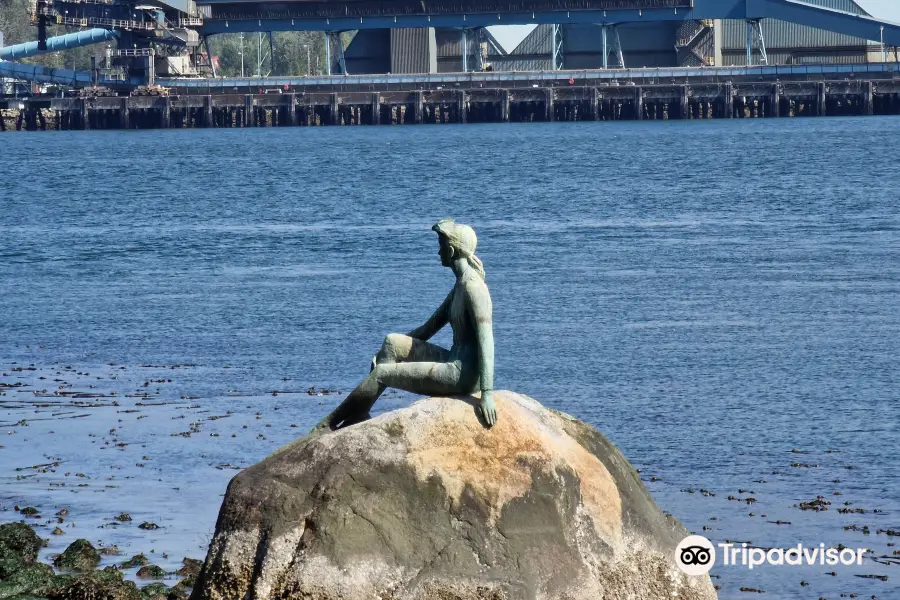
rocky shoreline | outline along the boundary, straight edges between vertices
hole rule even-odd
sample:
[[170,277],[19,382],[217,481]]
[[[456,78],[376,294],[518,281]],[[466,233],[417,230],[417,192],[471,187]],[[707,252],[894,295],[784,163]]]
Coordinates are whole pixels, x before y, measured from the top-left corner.
[[[87,539],[79,539],[70,544],[65,551],[53,558],[55,568],[38,561],[38,554],[46,544],[30,525],[20,522],[0,524],[0,598],[12,598],[18,600],[86,600],[93,599],[116,600],[184,600],[188,598],[202,563],[195,559],[185,558],[180,569],[174,573],[182,578],[172,588],[157,580],[140,588],[136,582],[126,579],[124,570],[137,568],[136,576],[143,580],[157,579],[169,575],[164,569],[150,563],[146,556],[139,554],[120,564],[99,568],[102,554],[119,553],[117,548],[95,548]],[[65,516],[57,516],[61,522]],[[21,512],[30,512],[23,508]]]
[[[211,541],[217,513],[230,478],[280,447],[296,440],[343,397],[333,390],[310,387],[309,382],[275,378],[275,385],[250,380],[251,371],[238,365],[215,367],[181,364],[139,364],[53,363],[39,358],[37,348],[33,362],[7,363],[0,368],[1,456],[4,496],[0,500],[0,522],[25,521],[45,540],[37,559],[48,565],[76,539],[87,538],[102,554],[97,572],[112,566],[139,587],[159,583],[171,591],[184,577],[175,574],[184,556],[204,558]],[[877,488],[890,482],[876,477],[850,446],[831,447],[811,439],[805,446],[785,446],[754,457],[759,463],[728,479],[713,471],[679,477],[658,460],[650,464],[640,446],[630,445],[641,481],[662,505],[683,519],[688,529],[716,541],[734,540],[764,547],[788,547],[798,542],[872,548],[861,568],[836,570],[817,567],[790,569],[714,569],[711,576],[722,600],[742,599],[750,589],[800,600],[854,593],[860,598],[888,598],[900,561],[894,501],[876,497]],[[141,553],[168,574],[162,581],[137,577],[140,566],[123,566],[126,558]],[[388,394],[382,399],[386,411],[407,407],[416,399]],[[743,449],[718,457],[718,465],[742,462]]]

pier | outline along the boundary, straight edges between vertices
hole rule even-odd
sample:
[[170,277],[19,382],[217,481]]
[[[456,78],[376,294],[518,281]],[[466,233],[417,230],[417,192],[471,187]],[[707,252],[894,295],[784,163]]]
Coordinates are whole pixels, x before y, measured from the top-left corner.
[[842,79],[809,80],[809,73],[790,81],[783,72],[776,80],[743,70],[742,75],[726,79],[714,69],[703,70],[702,76],[673,77],[661,76],[658,71],[631,72],[628,78],[609,78],[610,72],[554,72],[549,79],[540,74],[464,74],[454,81],[452,76],[355,77],[303,78],[281,81],[250,80],[227,82],[232,91],[228,94],[225,83],[215,87],[186,80],[168,89],[168,95],[12,99],[0,100],[0,109],[7,109],[3,129],[42,130],[213,128],[464,123],[543,122],[703,119],[900,115],[900,78],[895,68],[881,73],[850,73]]

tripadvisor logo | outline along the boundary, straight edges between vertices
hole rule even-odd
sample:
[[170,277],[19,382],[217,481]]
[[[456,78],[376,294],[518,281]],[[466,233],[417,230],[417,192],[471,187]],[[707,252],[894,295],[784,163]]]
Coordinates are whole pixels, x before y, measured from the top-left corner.
[[675,553],[675,561],[679,568],[685,573],[689,575],[696,576],[704,575],[709,572],[715,562],[716,551],[713,545],[707,538],[697,535],[692,535],[683,539],[676,548]]
[[[805,547],[801,544],[787,549],[779,548],[768,549],[751,547],[746,543],[742,543],[738,546],[733,543],[717,544],[721,550],[722,566],[743,566],[751,569],[766,564],[774,566],[826,565],[831,566],[840,564],[846,566],[861,565],[866,548],[826,548],[824,544],[820,544],[816,547]],[[676,548],[674,558],[679,569],[689,575],[698,576],[707,574],[716,562],[716,551],[714,545],[704,536],[692,535],[683,539]]]

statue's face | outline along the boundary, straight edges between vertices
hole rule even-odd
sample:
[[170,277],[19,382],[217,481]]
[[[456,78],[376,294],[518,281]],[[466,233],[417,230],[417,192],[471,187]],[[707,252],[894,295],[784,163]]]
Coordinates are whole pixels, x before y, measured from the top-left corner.
[[452,260],[454,255],[454,251],[446,237],[443,235],[439,235],[439,254],[442,266],[449,267],[452,265]]

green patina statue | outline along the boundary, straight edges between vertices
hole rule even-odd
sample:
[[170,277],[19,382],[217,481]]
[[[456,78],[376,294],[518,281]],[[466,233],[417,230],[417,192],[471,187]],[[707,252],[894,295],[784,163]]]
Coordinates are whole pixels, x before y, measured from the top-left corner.
[[[439,240],[439,253],[442,265],[452,269],[456,277],[455,285],[441,305],[425,324],[406,334],[389,334],[378,353],[373,357],[369,376],[352,391],[337,408],[317,426],[315,430],[334,430],[367,420],[371,408],[386,388],[390,387],[425,395],[448,395],[469,394],[481,389],[479,411],[487,426],[493,426],[497,419],[493,395],[494,346],[492,328],[492,305],[482,262],[475,254],[477,240],[474,230],[469,226],[455,223],[452,219],[443,219],[433,226]],[[426,342],[449,322],[453,332],[453,346],[448,350]]]

